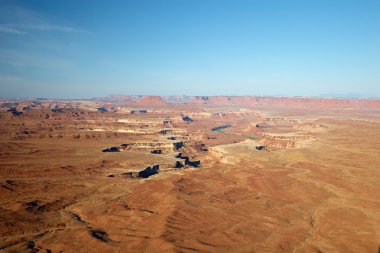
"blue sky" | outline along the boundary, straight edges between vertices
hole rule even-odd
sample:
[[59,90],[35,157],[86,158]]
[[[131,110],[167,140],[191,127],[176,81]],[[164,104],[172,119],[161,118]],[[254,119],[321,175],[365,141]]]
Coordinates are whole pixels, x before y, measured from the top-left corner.
[[268,95],[291,96],[316,96],[326,94],[359,94],[380,97],[380,1],[350,0],[233,0],[229,1],[205,0],[100,1],[86,0],[6,1],[0,0],[0,97],[35,97],[82,98],[114,94],[155,95]]

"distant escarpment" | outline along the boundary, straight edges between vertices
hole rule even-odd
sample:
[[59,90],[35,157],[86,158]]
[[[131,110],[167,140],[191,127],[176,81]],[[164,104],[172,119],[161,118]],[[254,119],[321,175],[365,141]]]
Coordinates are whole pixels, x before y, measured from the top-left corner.
[[235,105],[259,107],[280,107],[285,108],[289,107],[296,108],[308,108],[312,109],[325,108],[338,108],[336,109],[345,108],[380,108],[380,99],[348,99],[326,98],[300,97],[266,97],[244,96],[196,96],[191,98],[187,103],[190,104],[197,104],[220,105]]
[[135,102],[136,104],[147,105],[160,105],[165,104],[165,102],[162,97],[158,96],[144,96],[139,100]]

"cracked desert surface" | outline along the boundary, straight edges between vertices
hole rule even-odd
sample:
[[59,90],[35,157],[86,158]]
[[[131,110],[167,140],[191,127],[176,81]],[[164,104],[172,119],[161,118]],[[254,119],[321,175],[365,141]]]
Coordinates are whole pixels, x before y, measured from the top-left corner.
[[368,252],[379,253],[380,246],[380,100],[357,100],[293,98],[219,97],[158,97],[116,96],[90,100],[1,100],[0,112],[0,251],[5,252],[258,252]]

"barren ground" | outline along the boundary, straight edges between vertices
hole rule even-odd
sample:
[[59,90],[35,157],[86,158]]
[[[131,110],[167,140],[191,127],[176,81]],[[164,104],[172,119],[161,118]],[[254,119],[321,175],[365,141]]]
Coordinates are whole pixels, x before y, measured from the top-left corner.
[[[3,112],[0,119],[0,250],[7,252],[372,252],[377,253],[380,249],[380,111],[326,111],[322,113],[316,111],[248,109],[205,106],[205,108],[186,106],[181,107],[164,104],[143,114],[112,112],[89,112],[84,109],[76,109],[77,115],[71,111],[53,113],[43,110],[33,113],[11,116],[9,112]],[[183,169],[173,168],[179,152],[201,162],[200,168],[186,165]],[[160,165],[160,172],[147,178],[125,176],[125,172],[140,171],[152,165]],[[120,152],[102,152],[103,149],[138,142],[150,143],[151,147],[125,149]],[[152,143],[165,143],[169,146],[178,141],[184,141],[184,147],[164,150],[163,154],[152,154],[151,150],[158,149]],[[213,127],[232,125],[220,131],[210,131]],[[140,120],[136,123],[117,122],[121,119]],[[182,120],[183,115],[189,115],[193,122]],[[170,129],[170,133],[159,133],[163,129]],[[265,146],[264,150],[258,150],[257,146]],[[201,144],[208,149],[202,151]],[[177,140],[167,140],[174,136]]]

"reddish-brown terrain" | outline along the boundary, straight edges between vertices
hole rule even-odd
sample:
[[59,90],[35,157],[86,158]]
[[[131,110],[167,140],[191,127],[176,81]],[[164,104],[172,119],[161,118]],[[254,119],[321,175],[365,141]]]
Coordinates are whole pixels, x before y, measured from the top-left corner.
[[368,100],[311,98],[239,97],[201,97],[113,96],[88,100],[1,100],[0,108],[0,251],[9,252],[370,252],[378,253],[380,248],[380,100]]

